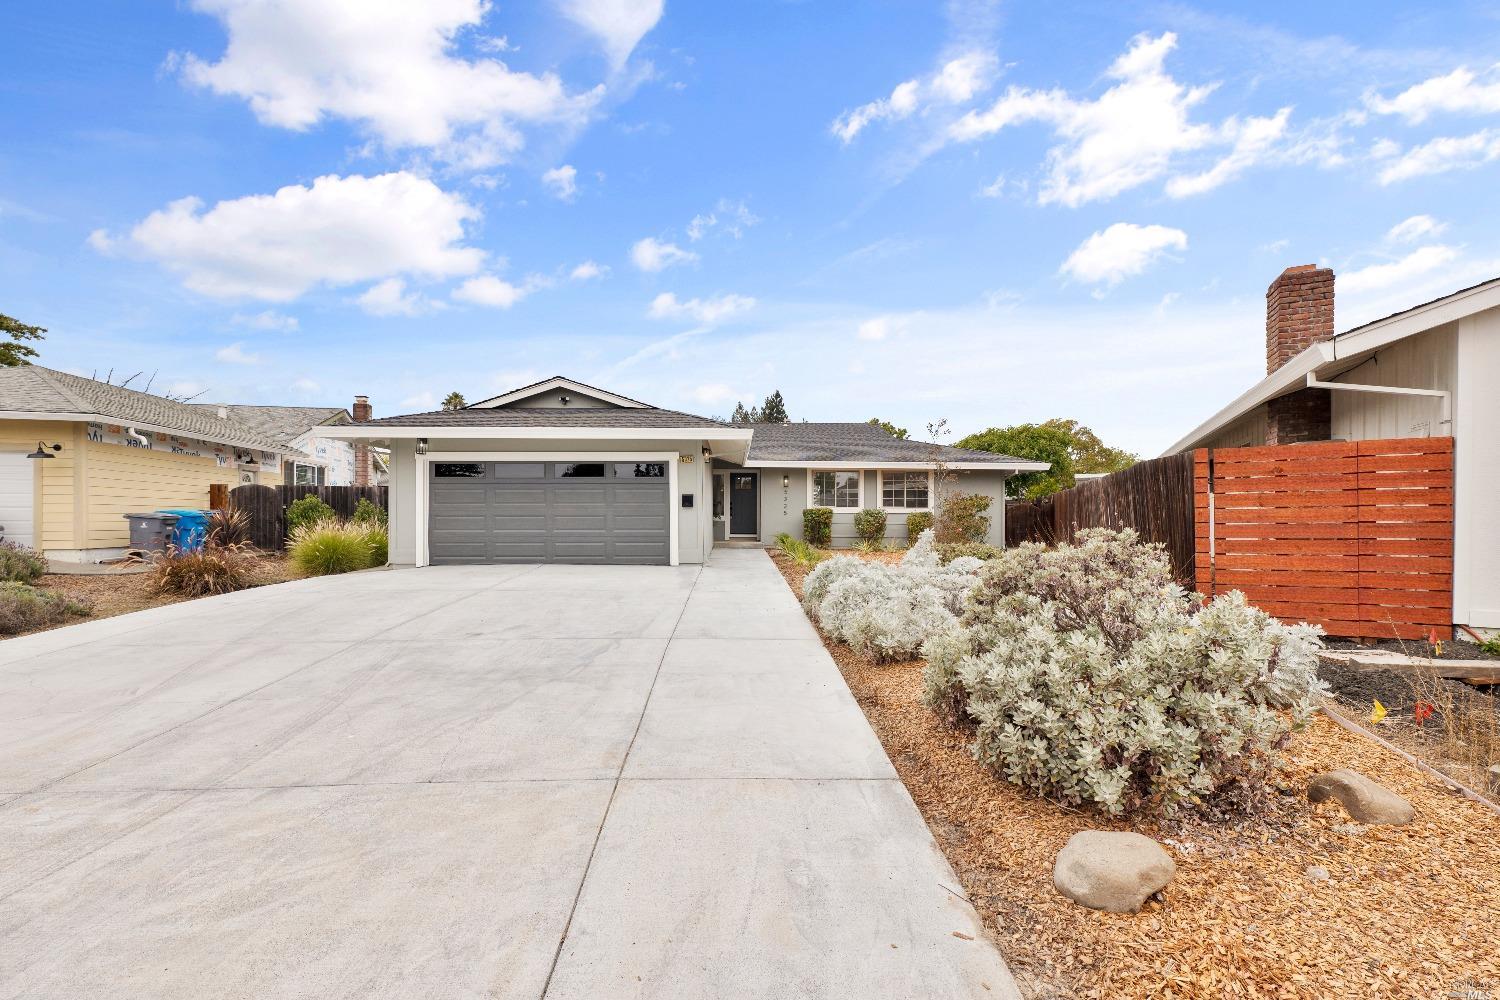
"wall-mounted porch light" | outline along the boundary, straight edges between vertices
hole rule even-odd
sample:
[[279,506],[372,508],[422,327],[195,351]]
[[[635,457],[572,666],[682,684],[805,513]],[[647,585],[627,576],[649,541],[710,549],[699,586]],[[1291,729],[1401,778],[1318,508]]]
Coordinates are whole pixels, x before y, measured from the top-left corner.
[[418,439],[416,447],[416,453],[419,455],[424,455],[428,453],[428,439],[424,437]]
[[790,478],[788,474],[784,474],[782,478],[782,484],[784,488],[789,487],[790,482]]
[[[32,453],[28,454],[26,458],[33,459],[51,459],[55,457],[51,452],[60,452],[63,446],[59,443],[48,446],[43,441],[38,441],[37,449]],[[47,450],[50,446],[50,452]]]

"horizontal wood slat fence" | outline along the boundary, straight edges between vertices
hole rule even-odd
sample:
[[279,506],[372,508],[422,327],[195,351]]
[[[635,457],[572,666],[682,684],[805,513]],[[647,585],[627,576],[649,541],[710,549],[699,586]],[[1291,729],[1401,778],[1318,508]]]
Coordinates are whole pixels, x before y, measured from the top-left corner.
[[1005,508],[1006,545],[1030,541],[1052,544],[1072,542],[1079,530],[1091,527],[1134,528],[1144,540],[1165,545],[1176,577],[1187,587],[1195,580],[1195,524],[1193,498],[1194,458],[1190,452],[1136,463],[1123,471],[1070,488],[1037,501],[1010,501]]
[[351,517],[360,499],[368,499],[382,509],[388,509],[388,486],[243,485],[229,491],[227,505],[247,512],[251,520],[250,534],[252,545],[268,551],[277,551],[284,547],[287,533],[285,517],[286,508],[294,501],[310,494],[316,495],[341,518]]
[[1415,438],[1226,449],[1193,451],[1197,589],[1209,597],[1240,589],[1252,603],[1281,619],[1321,624],[1331,635],[1422,639],[1436,626],[1445,635],[1452,621],[1453,525],[1453,438]]

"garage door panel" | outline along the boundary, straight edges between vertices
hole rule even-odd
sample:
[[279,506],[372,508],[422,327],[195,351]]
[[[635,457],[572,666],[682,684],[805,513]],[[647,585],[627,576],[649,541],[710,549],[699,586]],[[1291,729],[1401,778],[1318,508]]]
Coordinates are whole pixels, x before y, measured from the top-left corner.
[[666,477],[621,476],[617,470],[663,464],[626,461],[603,464],[603,478],[564,477],[562,473],[575,463],[480,463],[481,476],[461,479],[432,478],[429,496],[429,556],[434,563],[533,562],[662,564],[669,563],[670,509]]

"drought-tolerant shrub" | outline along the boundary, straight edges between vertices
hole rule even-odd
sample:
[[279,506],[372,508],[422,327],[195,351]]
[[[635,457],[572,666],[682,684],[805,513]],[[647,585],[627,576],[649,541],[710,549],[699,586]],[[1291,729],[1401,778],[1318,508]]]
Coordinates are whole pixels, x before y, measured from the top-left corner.
[[823,554],[805,541],[795,538],[784,532],[776,535],[776,542],[777,548],[801,566],[810,568],[814,566],[824,558]]
[[938,544],[936,548],[940,559],[945,563],[964,556],[976,558],[982,561],[989,561],[999,558],[1004,550],[1000,547],[981,542],[955,542]]
[[207,544],[194,551],[170,550],[152,562],[148,584],[154,592],[196,597],[228,593],[248,588],[254,581],[254,565],[249,547],[245,545]]
[[361,497],[356,504],[351,519],[354,523],[379,525],[384,528],[388,523],[388,513],[386,509],[376,504],[366,497]]
[[308,494],[291,503],[286,509],[285,520],[289,537],[296,533],[299,529],[312,526],[321,522],[335,519],[334,511],[315,494]]
[[48,566],[47,560],[41,554],[30,548],[19,543],[8,541],[0,541],[0,582],[33,583],[46,573]]
[[362,528],[371,547],[371,554],[369,562],[370,567],[383,567],[389,562],[388,543],[388,530],[384,525],[375,523],[354,521],[355,525]]
[[327,519],[299,527],[290,537],[289,558],[299,573],[305,576],[317,576],[343,573],[369,568],[375,555],[375,546],[366,527],[332,519]]
[[85,598],[76,598],[57,592],[40,589],[21,582],[0,582],[0,634],[16,634],[63,623],[71,617],[92,615],[94,605]]
[[980,494],[967,494],[956,492],[948,494],[942,501],[934,525],[938,541],[946,543],[963,542],[983,542],[988,535],[992,519],[987,514],[992,502],[990,497]]
[[915,544],[921,533],[933,527],[934,522],[933,513],[926,511],[919,511],[908,514],[906,521],[907,540],[909,545]]
[[804,583],[804,606],[829,636],[880,662],[913,658],[929,636],[955,627],[957,611],[977,580],[978,560],[940,566],[928,531],[924,533],[897,566],[846,556],[834,557],[817,566]]
[[1091,529],[1079,533],[1077,544],[1050,549],[1028,543],[986,564],[957,629],[932,638],[923,650],[930,662],[924,677],[924,700],[947,717],[975,723],[974,756],[1008,779],[1068,805],[1093,804],[1108,813],[1161,812],[1212,799],[1219,806],[1252,803],[1290,736],[1312,713],[1321,685],[1316,676],[1319,629],[1306,625],[1285,626],[1232,592],[1205,606],[1173,582],[1168,560],[1161,546],[1140,544],[1134,532]]
[[825,547],[830,545],[832,537],[833,509],[825,507],[810,507],[803,510],[803,535],[806,542],[814,546]]
[[861,541],[874,545],[878,545],[883,542],[885,536],[887,521],[887,514],[882,510],[873,508],[861,509],[854,515],[853,522],[856,534]]
[[234,507],[212,511],[209,517],[206,536],[206,544],[212,546],[241,546],[250,544],[251,518],[247,511]]

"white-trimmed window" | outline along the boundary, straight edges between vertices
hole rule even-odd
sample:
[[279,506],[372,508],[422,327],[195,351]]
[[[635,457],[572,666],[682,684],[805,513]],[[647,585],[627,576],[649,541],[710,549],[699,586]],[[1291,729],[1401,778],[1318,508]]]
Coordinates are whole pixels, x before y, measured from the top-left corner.
[[927,471],[881,471],[880,478],[882,508],[891,511],[913,511],[930,509],[932,492],[931,473]]
[[848,510],[860,509],[862,503],[862,475],[860,471],[840,470],[809,470],[809,506]]
[[295,462],[293,466],[293,474],[292,481],[294,485],[326,485],[327,471],[323,466],[307,463]]

